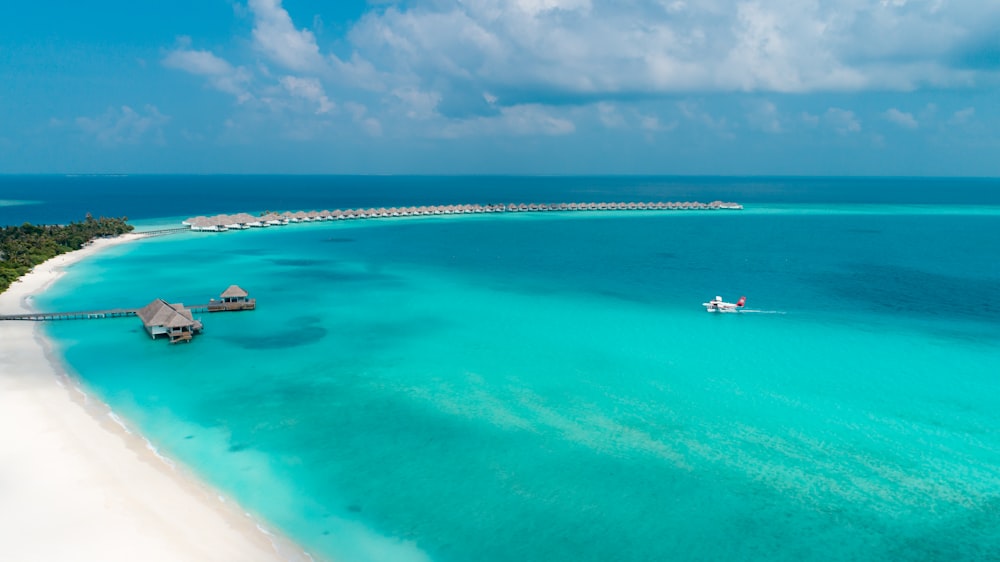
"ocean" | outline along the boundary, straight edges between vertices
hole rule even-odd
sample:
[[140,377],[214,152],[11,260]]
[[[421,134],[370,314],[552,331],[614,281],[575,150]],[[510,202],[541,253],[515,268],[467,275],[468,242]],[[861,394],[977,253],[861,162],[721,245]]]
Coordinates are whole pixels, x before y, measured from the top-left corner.
[[[259,300],[254,313],[202,315],[206,331],[188,346],[151,341],[135,318],[46,324],[46,331],[81,382],[156,446],[321,559],[346,561],[997,560],[1000,549],[1000,308],[1000,180],[821,178],[358,178],[228,177],[4,178],[0,199],[38,203],[0,206],[0,222],[65,222],[84,212],[128,216],[147,226],[204,213],[460,203],[626,200],[736,200],[745,211],[508,214],[309,224],[221,234],[185,233],[119,246],[76,266],[35,304],[45,310],[140,306],[157,297],[197,304],[238,283]],[[700,304],[715,296],[747,298],[751,314],[707,315]]]

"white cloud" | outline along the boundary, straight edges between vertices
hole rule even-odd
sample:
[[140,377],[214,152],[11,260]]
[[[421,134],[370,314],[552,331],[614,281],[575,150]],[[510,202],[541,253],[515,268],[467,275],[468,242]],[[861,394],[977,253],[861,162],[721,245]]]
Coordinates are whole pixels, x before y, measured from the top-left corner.
[[827,110],[824,116],[824,122],[839,134],[846,135],[852,133],[859,133],[862,129],[861,124],[859,120],[855,115],[853,111],[832,107]]
[[162,126],[169,122],[170,118],[160,113],[155,106],[147,105],[142,113],[138,112],[126,105],[119,108],[109,108],[104,114],[94,117],[77,117],[74,122],[78,128],[85,133],[92,136],[99,142],[106,145],[135,144],[151,139],[155,142],[163,142],[162,131]]
[[[241,66],[236,66],[208,51],[192,49],[188,38],[179,38],[177,48],[167,52],[162,61],[164,66],[204,77],[212,88],[234,95],[239,104],[252,111],[269,112],[275,116],[301,114],[327,115],[336,109],[336,104],[326,93],[323,83],[318,78],[291,75],[275,76],[264,65],[258,65],[253,71]],[[316,126],[289,121],[289,126],[300,132],[308,128],[311,132]],[[305,138],[313,133],[296,133],[289,135],[298,138]],[[259,120],[261,116],[252,116],[250,120]]]
[[[251,110],[279,120],[310,113],[351,120],[369,134],[444,136],[499,135],[566,135],[577,130],[572,116],[586,115],[593,124],[636,131],[663,130],[662,117],[643,115],[632,100],[662,99],[679,94],[706,100],[705,107],[684,101],[676,105],[681,117],[724,136],[743,127],[776,134],[800,127],[822,127],[845,135],[861,132],[861,120],[851,111],[834,107],[824,112],[781,115],[773,102],[762,100],[767,93],[909,90],[926,85],[954,87],[974,83],[982,72],[951,66],[955,50],[985,13],[957,2],[874,0],[729,0],[620,2],[611,0],[417,0],[413,2],[378,1],[338,42],[339,57],[316,43],[323,19],[304,20],[316,33],[294,21],[280,0],[246,0],[246,14],[254,19],[250,40],[260,60],[237,67],[207,51],[197,51],[184,44],[167,54],[163,64],[205,77],[214,88],[235,94]],[[709,94],[717,92],[749,92],[741,115],[722,111]],[[882,116],[902,126],[932,121],[925,111],[909,115],[894,108]]]
[[605,126],[609,128],[620,128],[626,125],[625,120],[615,105],[605,102],[600,102],[596,107],[600,121]]
[[280,0],[249,0],[248,5],[254,17],[254,27],[252,33],[255,47],[274,61],[288,69],[300,71],[314,71],[324,67],[324,61],[320,53],[313,33],[307,29],[296,29],[289,14],[282,6]]
[[769,133],[779,133],[784,131],[781,123],[781,119],[776,105],[769,101],[761,100],[748,103],[749,111],[746,116],[746,120],[751,127]]
[[911,113],[903,112],[895,108],[891,108],[882,114],[884,118],[901,127],[908,129],[914,129],[918,128],[919,124],[915,117]]
[[454,120],[441,127],[435,134],[448,138],[488,135],[522,136],[531,135],[560,136],[575,133],[575,125],[571,120],[554,116],[543,105],[529,104],[502,108],[499,115],[469,118],[469,119]]
[[355,123],[368,135],[372,137],[381,137],[383,132],[381,123],[378,119],[368,116],[368,111],[366,107],[358,103],[350,102],[344,105],[347,110],[352,116]]
[[180,48],[169,52],[162,61],[166,66],[184,70],[193,74],[208,76],[214,76],[232,74],[235,69],[226,61],[207,51]]
[[514,0],[515,5],[525,12],[533,16],[546,12],[557,10],[566,11],[578,11],[589,12],[591,5],[590,0]]
[[954,124],[963,124],[967,123],[972,120],[975,114],[975,107],[968,107],[957,111],[952,115],[950,122]]
[[201,50],[193,50],[182,46],[167,53],[162,61],[165,66],[181,70],[193,74],[206,77],[213,88],[234,95],[241,104],[248,101],[253,97],[247,89],[252,77],[247,70],[241,67],[235,67],[225,60],[216,56],[212,52]]
[[812,12],[806,4],[778,5],[769,2],[765,7],[756,2],[740,2],[737,8],[737,17],[729,29],[733,42],[723,61],[705,61],[715,67],[715,84],[726,90],[789,92],[801,92],[813,90],[832,90],[857,89],[864,85],[865,79],[861,74],[838,61],[830,47],[816,38],[824,36],[827,25]]
[[674,14],[679,13],[683,11],[687,8],[687,4],[684,2],[679,0],[671,1],[667,1],[661,0],[661,5],[663,5],[663,9],[669,13]]
[[672,129],[673,125],[666,126],[661,123],[659,117],[652,115],[641,115],[639,118],[639,125],[642,130],[649,132],[658,132]]
[[323,114],[328,113],[335,108],[335,104],[329,100],[323,88],[318,79],[314,78],[305,78],[293,76],[283,76],[280,81],[288,93],[295,97],[301,98],[314,103],[316,107],[315,114]]
[[727,131],[729,127],[725,117],[715,118],[709,112],[702,109],[698,103],[688,101],[678,102],[677,107],[683,116],[692,121],[700,123],[706,126],[707,128],[721,132]]
[[614,2],[610,0],[443,0],[406,7],[402,4],[366,15],[349,34],[356,56],[384,72],[421,82],[417,87],[448,81],[453,88],[470,87],[500,91],[506,87],[526,91],[586,96],[631,93],[645,94],[705,91],[806,92],[878,89],[909,90],[922,85],[969,85],[974,79],[973,72],[948,66],[947,59],[977,21],[975,11],[949,4],[933,9],[920,2],[881,8],[867,0],[800,0],[671,2]]
[[418,90],[414,88],[400,88],[393,91],[392,94],[401,105],[403,111],[407,118],[414,119],[429,119],[438,116],[437,107],[440,102],[440,95],[435,92],[426,92]]

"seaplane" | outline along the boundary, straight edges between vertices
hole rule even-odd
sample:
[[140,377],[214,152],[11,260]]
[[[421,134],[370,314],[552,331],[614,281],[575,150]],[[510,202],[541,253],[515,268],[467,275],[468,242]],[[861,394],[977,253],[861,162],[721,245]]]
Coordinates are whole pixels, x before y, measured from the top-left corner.
[[706,307],[707,312],[730,313],[735,313],[742,312],[746,301],[746,297],[742,295],[736,303],[731,303],[723,301],[721,296],[717,296],[712,300],[702,305]]

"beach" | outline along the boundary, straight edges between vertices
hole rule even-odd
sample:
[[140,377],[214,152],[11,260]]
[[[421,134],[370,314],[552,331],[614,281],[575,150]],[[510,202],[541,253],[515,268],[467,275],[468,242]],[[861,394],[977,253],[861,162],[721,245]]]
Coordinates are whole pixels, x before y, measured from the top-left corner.
[[[159,457],[142,436],[128,430],[103,403],[92,399],[64,372],[36,322],[0,321],[0,454],[0,559],[15,561],[93,560],[204,561],[268,561],[309,559],[305,554],[283,539],[258,528],[258,523],[231,501],[223,501],[217,493]],[[71,265],[111,246],[135,240],[142,235],[130,234],[113,239],[100,239],[80,250],[58,256],[40,265],[0,295],[0,315],[27,311],[31,297],[45,290]]]

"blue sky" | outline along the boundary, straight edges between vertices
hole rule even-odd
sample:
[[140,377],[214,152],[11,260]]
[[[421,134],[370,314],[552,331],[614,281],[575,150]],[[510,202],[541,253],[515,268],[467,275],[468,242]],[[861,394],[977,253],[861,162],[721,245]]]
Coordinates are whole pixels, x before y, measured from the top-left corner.
[[4,2],[0,17],[0,173],[345,173],[927,175],[1000,176],[1000,3],[996,0],[463,0],[357,1],[279,0],[117,1]]

